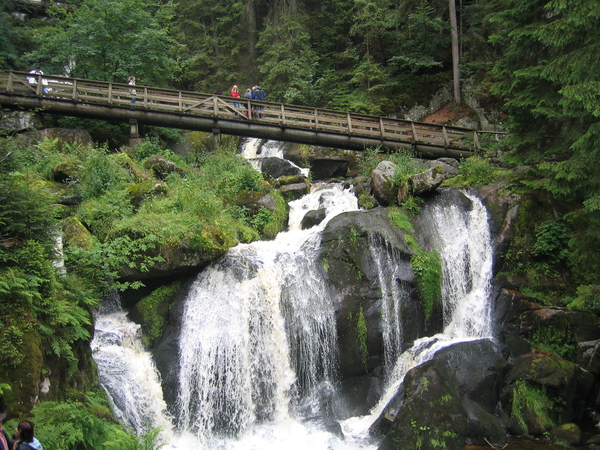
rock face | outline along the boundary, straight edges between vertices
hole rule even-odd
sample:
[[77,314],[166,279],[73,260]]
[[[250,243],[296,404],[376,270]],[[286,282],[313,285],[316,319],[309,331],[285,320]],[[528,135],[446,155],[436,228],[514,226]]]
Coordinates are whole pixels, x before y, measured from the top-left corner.
[[0,129],[9,132],[16,132],[35,128],[40,124],[40,120],[35,113],[20,111],[16,111],[8,112],[4,111],[0,113]]
[[[351,212],[338,215],[329,222],[322,233],[321,256],[331,287],[331,294],[336,306],[336,316],[339,347],[339,371],[347,389],[344,393],[347,403],[343,415],[365,414],[381,394],[381,370],[384,363],[384,351],[381,311],[382,293],[380,285],[377,257],[392,258],[396,265],[391,285],[402,284],[404,289],[410,289],[406,301],[406,310],[412,312],[404,317],[402,324],[405,342],[411,342],[419,336],[424,328],[424,317],[417,293],[416,280],[411,267],[412,250],[407,243],[403,233],[389,222],[386,210],[378,209],[365,212]],[[368,250],[371,242],[378,242],[377,249],[385,248],[384,255]],[[358,331],[363,326],[363,335]]]
[[73,144],[92,145],[93,141],[89,132],[85,130],[81,129],[57,128],[48,128],[40,130],[29,131],[22,134],[27,139],[34,141],[41,142],[48,138],[51,139],[58,139],[61,144]]
[[468,440],[474,443],[485,444],[484,438],[493,443],[501,445],[505,442],[506,434],[499,417],[494,415],[502,387],[508,364],[498,353],[490,340],[481,340],[452,345],[436,353],[432,360],[409,371],[399,392],[383,413],[377,424],[381,431],[389,430],[379,447],[380,450],[390,450],[412,448],[417,442],[422,450],[437,449],[442,441],[447,450],[460,450]]

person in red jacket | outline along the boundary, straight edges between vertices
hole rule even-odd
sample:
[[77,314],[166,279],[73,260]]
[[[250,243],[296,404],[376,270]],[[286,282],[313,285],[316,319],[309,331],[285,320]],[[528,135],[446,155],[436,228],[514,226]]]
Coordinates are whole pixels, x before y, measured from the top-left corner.
[[[232,97],[239,98],[240,98],[240,95],[237,84],[236,86],[235,84],[232,88],[230,93]],[[241,108],[241,104],[238,102],[234,102],[234,106],[237,108]]]
[[12,450],[15,441],[9,438],[8,434],[6,432],[2,427],[4,419],[6,418],[6,413],[2,412],[1,414],[0,412],[0,450]]

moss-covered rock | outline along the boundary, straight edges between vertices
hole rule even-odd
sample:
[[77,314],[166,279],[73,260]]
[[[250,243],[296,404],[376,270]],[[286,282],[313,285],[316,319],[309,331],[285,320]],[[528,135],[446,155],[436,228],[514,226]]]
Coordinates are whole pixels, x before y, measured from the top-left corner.
[[136,207],[139,207],[144,200],[151,197],[166,195],[168,191],[168,187],[165,182],[147,179],[147,180],[137,183],[130,183],[127,188],[131,199],[131,203]]
[[144,166],[145,168],[154,172],[155,176],[161,180],[165,180],[167,176],[172,173],[176,173],[180,175],[184,175],[185,171],[177,166],[175,163],[161,156],[152,156],[145,161]]
[[93,236],[90,232],[81,222],[76,216],[71,216],[64,219],[62,224],[63,228],[63,242],[67,245],[71,245],[90,250],[93,245]]
[[70,180],[78,180],[81,168],[81,164],[75,157],[69,157],[54,165],[52,169],[52,176],[54,181],[62,183],[65,183]]
[[158,288],[149,295],[145,297],[135,305],[131,315],[135,317],[136,322],[140,323],[142,327],[144,342],[149,348],[153,348],[156,341],[161,338],[165,330],[165,327],[169,319],[169,312],[174,295],[178,292],[182,285],[182,281],[176,281],[172,283]]

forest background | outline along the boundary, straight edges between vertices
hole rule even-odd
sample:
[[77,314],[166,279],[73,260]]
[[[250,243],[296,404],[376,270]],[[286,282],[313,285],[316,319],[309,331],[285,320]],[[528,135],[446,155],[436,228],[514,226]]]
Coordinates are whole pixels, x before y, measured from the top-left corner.
[[[0,6],[0,68],[26,71],[38,64],[46,73],[120,82],[135,74],[137,83],[198,91],[227,93],[234,83],[242,89],[259,83],[269,93],[269,100],[400,117],[416,104],[426,104],[437,91],[454,84],[449,0],[320,0],[182,0],[178,2],[139,0],[75,0],[59,4],[6,0]],[[109,430],[111,414],[89,366],[90,308],[96,307],[109,278],[117,274],[119,265],[131,263],[136,253],[189,235],[191,222],[197,225],[198,245],[214,252],[276,232],[282,220],[272,216],[251,217],[233,206],[236,189],[269,190],[228,151],[216,156],[200,155],[193,161],[178,161],[206,201],[200,208],[189,201],[189,187],[175,178],[167,182],[170,198],[133,206],[123,186],[144,180],[134,179],[145,157],[165,151],[152,141],[128,154],[101,145],[86,150],[79,146],[63,147],[51,142],[25,149],[13,139],[3,139],[0,151],[0,313],[14,320],[1,325],[2,371],[25,370],[23,341],[40,348],[39,361],[25,361],[53,368],[63,384],[60,398],[41,404],[35,415],[59,431],[61,420],[82,431],[72,441],[92,448],[108,436],[126,441],[128,435]],[[484,108],[502,111],[509,137],[502,142],[504,177],[512,191],[528,198],[515,243],[507,256],[506,270],[520,276],[521,285],[546,303],[600,311],[600,60],[600,4],[594,0],[464,0],[456,3],[461,85],[469,85]],[[94,231],[95,246],[71,257],[87,263],[76,265],[67,278],[57,278],[51,265],[54,229],[60,226],[53,198],[39,184],[61,160],[75,161],[80,169],[75,187],[82,201],[76,214]],[[54,125],[86,128],[100,136],[110,134],[121,125],[66,118],[48,118]],[[16,398],[16,380],[0,378],[0,397],[17,410],[29,400]],[[474,183],[478,174],[468,179],[469,169],[491,166],[485,157],[462,164],[463,180]],[[159,217],[170,234],[158,236],[150,226]],[[141,443],[130,441],[106,448],[133,448]],[[227,189],[207,179],[227,179]],[[108,266],[97,263],[107,254],[112,256]],[[81,416],[79,429],[67,418]],[[83,432],[93,422],[94,436]],[[59,437],[44,436],[49,444]],[[495,181],[487,176],[476,183]],[[215,215],[207,217],[206,204]],[[201,211],[205,221],[196,223]]]

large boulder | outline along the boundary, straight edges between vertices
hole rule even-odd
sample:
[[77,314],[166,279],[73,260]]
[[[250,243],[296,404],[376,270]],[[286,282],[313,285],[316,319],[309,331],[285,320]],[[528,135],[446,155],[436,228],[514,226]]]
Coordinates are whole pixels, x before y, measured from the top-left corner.
[[10,133],[33,129],[40,125],[41,121],[38,114],[27,111],[0,111],[0,130]]
[[[348,409],[354,415],[367,412],[374,403],[369,403],[381,393],[381,377],[374,374],[385,365],[384,317],[392,314],[389,309],[395,305],[399,308],[401,317],[395,327],[402,330],[401,336],[391,333],[387,339],[398,339],[386,349],[389,361],[395,360],[396,352],[411,345],[414,340],[423,335],[426,328],[433,333],[441,330],[440,313],[434,314],[427,324],[418,293],[417,282],[411,266],[411,259],[414,249],[407,243],[404,232],[390,223],[387,209],[375,209],[367,211],[342,213],[328,222],[321,236],[321,259],[330,284],[330,293],[335,304],[339,352],[339,369],[343,382],[353,379],[351,391],[341,393],[352,399]],[[394,293],[402,292],[402,299],[396,298]]]
[[431,360],[410,370],[407,374],[399,391],[385,409],[373,428],[386,435],[378,450],[393,450],[411,448],[417,444],[421,450],[437,450],[442,443],[446,450],[460,450],[468,442],[479,444],[491,443],[501,445],[505,442],[506,434],[499,416],[495,414],[508,364],[497,352],[493,343],[487,339],[452,345],[437,352]]
[[345,177],[350,163],[346,160],[332,159],[313,159],[311,162],[311,175],[314,180],[324,180],[341,177]]
[[152,156],[145,161],[144,166],[145,168],[154,172],[155,176],[161,180],[165,180],[170,173],[176,173],[182,175],[185,173],[183,169],[179,168],[175,163],[161,156]]
[[270,211],[274,211],[276,207],[276,199],[272,195],[260,192],[254,191],[240,191],[237,198],[237,204],[250,210],[251,214],[256,214],[263,207]]
[[519,435],[523,434],[540,435],[551,430],[555,425],[571,422],[579,422],[583,417],[585,410],[585,401],[592,387],[594,380],[592,375],[575,364],[565,360],[552,353],[535,351],[531,353],[519,356],[515,361],[511,371],[507,378],[505,387],[501,399],[503,409],[510,418],[509,431],[513,434]]
[[275,179],[285,176],[296,176],[301,175],[301,170],[296,166],[290,162],[280,158],[274,157],[268,157],[261,160],[261,172]]
[[94,145],[90,133],[86,130],[81,129],[59,128],[48,128],[39,130],[24,132],[23,137],[32,143],[44,141],[46,139],[58,139],[59,145],[70,144]]
[[381,161],[371,174],[370,183],[373,195],[378,202],[383,205],[386,206],[394,203],[396,199],[396,195],[397,191],[393,185],[394,176],[397,166],[393,163],[389,161]]
[[458,172],[457,164],[450,164],[446,162],[437,160],[433,164],[429,164],[431,167],[424,171],[410,176],[408,181],[409,187],[409,193],[416,196],[422,195],[431,192],[437,188],[446,180],[455,176]]

